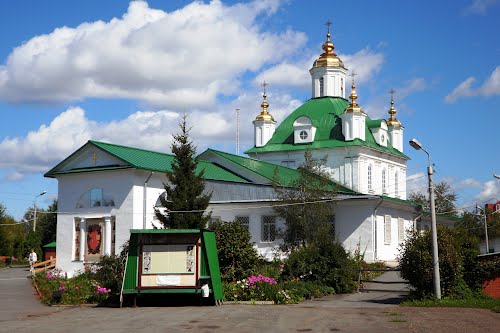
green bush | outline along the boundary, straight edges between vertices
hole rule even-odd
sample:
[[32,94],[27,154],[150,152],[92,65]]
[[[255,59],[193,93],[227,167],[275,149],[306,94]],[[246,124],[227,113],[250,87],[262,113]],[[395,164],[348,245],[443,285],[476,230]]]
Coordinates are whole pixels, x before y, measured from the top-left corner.
[[291,279],[299,278],[301,280],[310,281],[333,288],[336,293],[348,293],[353,291],[355,284],[353,280],[355,276],[353,259],[351,259],[341,243],[330,238],[325,238],[315,243],[293,250],[286,261],[283,274],[286,278]]
[[211,222],[210,229],[215,230],[219,262],[222,279],[226,281],[231,281],[240,280],[250,275],[255,270],[255,266],[259,259],[256,249],[253,246],[250,235],[247,229],[239,223],[235,222]]
[[[401,271],[402,278],[406,279],[413,288],[413,291],[416,297],[423,298],[433,293],[433,274],[432,257],[431,234],[429,230],[422,232],[413,232],[405,242],[398,258]],[[454,231],[438,225],[438,241],[441,287],[443,296],[453,294],[456,288],[463,289],[463,260],[460,242]]]

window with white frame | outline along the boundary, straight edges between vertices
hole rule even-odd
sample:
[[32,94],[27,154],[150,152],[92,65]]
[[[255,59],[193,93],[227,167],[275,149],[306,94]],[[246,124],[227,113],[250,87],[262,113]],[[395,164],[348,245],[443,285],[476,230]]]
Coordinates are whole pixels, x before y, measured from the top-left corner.
[[374,190],[372,188],[372,165],[370,165],[372,164],[368,165],[368,177],[367,181],[368,187],[368,191],[372,192],[370,191]]
[[395,175],[395,196],[397,197],[399,194],[399,190],[398,177],[398,173],[396,170]]
[[274,242],[276,238],[276,217],[274,216],[262,216],[261,225],[261,241],[264,242]]
[[222,221],[221,218],[222,217],[216,216],[211,216],[210,221],[209,219],[208,226],[209,228],[213,226],[213,224],[215,224]]
[[234,221],[238,223],[247,229],[249,232],[249,216],[236,216]]
[[390,245],[391,243],[391,230],[392,232],[391,223],[391,219],[392,219],[390,215],[385,215],[384,218],[384,244],[386,245]]
[[404,219],[402,218],[398,218],[398,239],[399,243],[402,243],[404,241],[405,235],[405,228]]
[[386,184],[386,171],[384,168],[382,171],[382,193],[385,194],[387,193]]
[[320,93],[320,97],[324,96],[324,79],[322,76],[319,80],[319,85],[320,85],[319,89]]
[[113,198],[109,196],[104,194],[103,188],[92,188],[81,196],[76,205],[76,208],[86,208],[106,206],[115,206]]
[[329,216],[329,232],[330,236],[335,237],[335,214],[333,214]]

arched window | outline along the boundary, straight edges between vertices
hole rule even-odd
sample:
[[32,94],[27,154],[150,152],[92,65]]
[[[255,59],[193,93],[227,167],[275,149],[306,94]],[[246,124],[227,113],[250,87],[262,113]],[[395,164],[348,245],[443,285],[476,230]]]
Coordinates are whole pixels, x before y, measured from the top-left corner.
[[322,76],[319,80],[320,90],[320,97],[324,96],[324,80]]
[[384,168],[382,171],[382,193],[387,193],[386,186],[386,171]]
[[398,184],[399,186],[398,181],[398,172],[396,172],[395,175],[395,196],[398,196],[399,195],[398,191],[399,193]]
[[372,191],[372,166],[371,163],[368,167],[368,191]]
[[113,198],[107,195],[105,195],[102,188],[93,188],[82,195],[77,203],[76,208],[84,208],[95,207],[106,206],[104,207],[111,206],[115,206]]

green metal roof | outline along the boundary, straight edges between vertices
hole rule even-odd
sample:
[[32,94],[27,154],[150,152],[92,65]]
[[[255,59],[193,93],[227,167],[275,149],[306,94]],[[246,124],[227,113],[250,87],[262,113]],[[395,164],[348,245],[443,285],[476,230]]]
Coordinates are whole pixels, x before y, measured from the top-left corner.
[[[112,170],[127,168],[134,168],[161,172],[172,171],[171,165],[174,160],[174,155],[157,152],[136,148],[95,141],[90,140],[86,143],[93,145],[128,164],[126,165],[110,165],[87,168],[82,168],[60,171],[57,169],[64,161],[45,174],[46,177],[53,177],[58,174],[62,174],[86,172],[95,171]],[[198,165],[196,171],[198,173],[205,169],[204,179],[213,180],[236,182],[248,183],[247,180],[227,170],[206,161],[198,160]]]
[[[277,127],[275,132],[267,144],[262,147],[255,147],[246,151],[247,154],[311,149],[356,146],[362,146],[393,155],[405,159],[409,159],[406,155],[394,148],[389,141],[387,148],[377,144],[368,126],[365,126],[365,141],[358,139],[351,141],[346,141],[342,132],[342,122],[340,116],[348,105],[348,101],[342,98],[336,97],[320,97],[309,100],[293,112]],[[294,131],[293,122],[301,116],[305,116],[311,119],[312,123],[316,128],[316,134],[313,142],[309,144],[294,144]],[[372,124],[372,120],[367,116],[367,123]]]
[[[255,173],[262,177],[267,179],[271,182],[273,182],[275,173],[279,175],[280,186],[291,186],[300,178],[300,171],[295,169],[290,168],[264,161],[254,159],[236,155],[211,149],[207,149],[208,152],[211,152],[234,163]],[[331,189],[333,189],[337,192],[354,193],[355,192],[341,185],[331,181]]]
[[198,234],[203,231],[207,231],[208,230],[192,229],[130,229],[130,233],[133,234]]
[[43,248],[56,247],[56,243],[55,241],[50,243],[49,243],[43,246]]

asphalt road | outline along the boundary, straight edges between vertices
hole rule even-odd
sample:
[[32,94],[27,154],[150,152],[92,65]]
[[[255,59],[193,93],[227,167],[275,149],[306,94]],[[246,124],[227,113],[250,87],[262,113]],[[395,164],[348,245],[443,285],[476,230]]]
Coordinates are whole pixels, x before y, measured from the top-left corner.
[[[500,315],[487,310],[469,309],[425,308],[402,308],[397,305],[407,291],[400,290],[397,283],[375,284],[379,290],[382,284],[387,290],[365,292],[346,295],[334,295],[301,303],[296,305],[253,305],[227,304],[217,307],[211,306],[113,308],[79,307],[50,307],[39,304],[35,298],[27,276],[29,272],[18,268],[0,270],[0,332],[174,332],[372,332],[477,332],[496,332],[500,324]],[[381,277],[391,283],[394,277]]]

